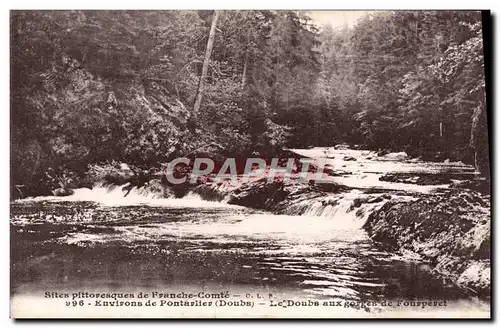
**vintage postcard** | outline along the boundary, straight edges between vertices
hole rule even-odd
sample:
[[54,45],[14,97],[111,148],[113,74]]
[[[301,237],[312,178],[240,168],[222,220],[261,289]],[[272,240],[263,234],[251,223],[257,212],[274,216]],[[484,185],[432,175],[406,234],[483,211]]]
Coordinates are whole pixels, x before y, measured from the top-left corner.
[[488,11],[124,10],[11,10],[10,15],[10,277],[11,318],[451,318],[490,318],[491,216],[488,129]]

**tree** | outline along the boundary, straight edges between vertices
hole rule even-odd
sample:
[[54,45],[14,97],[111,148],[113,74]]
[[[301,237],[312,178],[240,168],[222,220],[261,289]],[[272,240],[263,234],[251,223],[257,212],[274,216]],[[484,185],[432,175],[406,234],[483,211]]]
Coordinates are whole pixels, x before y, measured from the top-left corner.
[[[480,16],[478,12],[425,11],[415,12],[406,11],[374,13],[363,18],[353,27],[317,29],[305,12],[264,10],[226,11],[223,15],[218,11],[11,11],[11,107],[12,181],[16,184],[27,184],[42,180],[50,168],[51,176],[71,170],[83,175],[88,164],[117,160],[144,167],[154,166],[175,156],[191,154],[199,149],[224,156],[272,155],[283,147],[328,146],[340,142],[360,143],[367,148],[403,150],[413,155],[438,160],[450,159],[476,163],[478,170],[485,172],[487,134]],[[189,111],[183,104],[193,104]],[[200,146],[216,145],[208,149]]]
[[217,23],[219,15],[219,11],[215,10],[213,16],[209,36],[207,44],[206,51],[203,64],[202,71],[199,82],[198,87],[196,98],[193,109],[192,114],[193,119],[196,120],[197,114],[199,110],[204,91],[204,87],[205,81],[207,74],[214,41]]

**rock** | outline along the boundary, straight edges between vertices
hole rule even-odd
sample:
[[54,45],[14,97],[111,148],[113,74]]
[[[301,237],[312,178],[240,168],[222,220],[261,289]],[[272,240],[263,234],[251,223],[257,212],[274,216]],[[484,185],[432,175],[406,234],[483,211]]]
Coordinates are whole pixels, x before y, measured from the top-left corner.
[[354,157],[350,156],[344,156],[343,160],[346,161],[356,161],[358,160]]
[[390,199],[390,195],[388,199],[386,195],[382,195],[378,196],[373,195],[373,196],[366,197],[362,198],[358,198],[354,199],[354,200],[350,207],[350,210],[352,210],[359,207],[363,204],[368,204],[379,203],[387,200]]
[[490,225],[490,205],[489,198],[473,191],[465,192],[458,190],[453,190],[440,194],[427,194],[410,201],[394,198],[385,204],[378,210],[371,214],[363,227],[373,240],[390,245],[400,250],[407,250],[420,255],[425,260],[432,264],[432,269],[442,275],[447,277],[457,284],[480,295],[489,295],[490,288],[489,279],[490,257],[490,240],[491,236]]
[[212,201],[217,201],[219,202],[226,198],[230,193],[237,189],[237,186],[232,185],[231,181],[219,181],[221,182],[203,184],[196,186],[193,190],[194,192],[202,197],[202,199]]
[[371,197],[367,199],[366,203],[376,203],[384,201],[385,197],[379,196],[377,197]]
[[128,164],[124,163],[120,163],[120,170],[125,171],[131,171],[130,166],[129,168]]
[[335,176],[337,175],[332,167],[328,165],[324,165],[326,166],[323,169],[323,173],[324,173],[330,176]]
[[[308,167],[308,172],[311,173],[316,173],[318,170],[318,166],[316,164],[312,163],[310,163]],[[300,169],[302,169],[301,167]]]
[[344,186],[334,183],[319,183],[318,185],[317,183],[314,190],[317,190],[332,193],[337,193],[342,191],[346,191],[348,188]]
[[384,181],[397,183],[401,183],[423,185],[437,185],[448,184],[452,182],[449,174],[428,174],[422,173],[418,174],[402,173],[388,173],[378,178],[380,181]]
[[53,195],[56,196],[68,196],[74,194],[74,191],[70,189],[64,188],[58,188],[53,190],[52,191]]
[[484,179],[466,180],[454,180],[450,187],[468,189],[476,191],[486,195],[490,194],[491,189],[491,185],[490,180],[482,178]]
[[339,145],[335,145],[334,148],[336,150],[346,150],[350,149],[349,145],[345,144],[337,144]]
[[418,163],[422,161],[421,157],[418,157],[414,158],[407,160],[407,162],[414,163]]
[[384,150],[380,150],[376,152],[376,155],[379,157],[387,155],[390,152],[386,149],[382,149]]
[[315,197],[329,193],[336,193],[348,191],[350,189],[346,187],[335,183],[317,183],[311,179],[307,184],[290,182],[274,181],[269,182],[267,178],[264,178],[237,186],[231,190],[225,189],[221,192],[218,186],[211,187],[200,185],[194,190],[205,189],[204,194],[211,194],[217,189],[216,193],[225,197],[228,196],[228,204],[233,204],[272,211],[277,213],[281,213],[298,197]]
[[155,178],[157,179],[151,179],[143,188],[144,192],[148,194],[152,194],[158,197],[159,198],[171,198],[176,196],[173,188],[166,185],[159,179]]
[[405,152],[395,152],[393,153],[389,153],[383,156],[384,159],[387,160],[392,160],[396,161],[409,159],[408,158],[408,154]]
[[488,290],[490,286],[491,282],[491,277],[490,279],[491,271],[490,261],[484,261],[480,262],[478,261],[471,264],[470,263],[464,271],[459,277],[457,281],[458,284],[474,290]]
[[443,164],[446,164],[452,166],[468,166],[465,164],[461,161],[452,161],[449,159],[447,159],[443,161]]
[[196,184],[204,184],[208,183],[213,182],[213,178],[209,176],[205,175],[197,177]]
[[351,175],[354,173],[348,171],[342,170],[335,170],[330,171],[324,170],[324,172],[330,176],[335,177]]
[[263,178],[256,181],[242,185],[239,189],[234,190],[227,204],[233,204],[251,207],[261,209],[269,209],[285,199],[291,191],[281,182],[278,181],[268,182],[267,178]]

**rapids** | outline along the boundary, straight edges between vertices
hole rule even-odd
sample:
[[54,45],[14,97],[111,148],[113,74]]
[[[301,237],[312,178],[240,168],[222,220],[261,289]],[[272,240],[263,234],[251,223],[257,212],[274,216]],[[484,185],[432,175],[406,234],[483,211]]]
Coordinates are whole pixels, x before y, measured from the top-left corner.
[[[258,289],[324,299],[338,299],[358,301],[433,299],[464,303],[472,309],[485,313],[489,310],[487,304],[468,295],[445,280],[436,278],[425,263],[413,254],[400,254],[370,240],[362,227],[370,213],[384,204],[387,199],[353,205],[356,199],[376,196],[380,194],[365,194],[362,188],[312,199],[298,199],[280,215],[220,202],[207,201],[192,193],[181,199],[163,199],[143,188],[134,188],[126,198],[121,186],[111,187],[97,186],[92,189],[81,188],[68,197],[36,197],[11,202],[11,294],[15,296],[53,288],[61,290],[99,288],[109,290],[123,290],[129,288],[167,288],[185,286],[204,288],[216,286],[230,290],[245,289]],[[381,188],[429,192],[440,186],[421,186],[379,182],[378,177],[384,172],[444,169],[425,163],[399,163],[367,159],[371,153],[351,150],[328,151],[334,165],[352,173],[334,179],[352,187]],[[313,156],[324,154],[325,149],[296,151],[302,155]],[[358,161],[344,162],[336,158],[347,154],[358,157]],[[466,171],[471,168],[458,165],[452,169]],[[401,201],[412,197],[403,195]]]

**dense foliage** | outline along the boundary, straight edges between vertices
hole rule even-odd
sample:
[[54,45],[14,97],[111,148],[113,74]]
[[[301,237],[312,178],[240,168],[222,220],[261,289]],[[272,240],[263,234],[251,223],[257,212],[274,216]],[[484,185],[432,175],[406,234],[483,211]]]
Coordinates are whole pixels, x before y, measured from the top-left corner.
[[[320,89],[323,103],[329,107],[329,112],[342,113],[348,117],[336,121],[349,123],[352,140],[364,144],[370,148],[386,148],[406,151],[413,155],[422,155],[430,159],[442,160],[447,159],[471,162],[474,151],[479,146],[486,147],[485,86],[480,12],[402,12],[378,13],[364,17],[352,30],[344,29],[336,31],[325,29],[323,46],[326,50]],[[478,135],[477,141],[471,140],[471,133]],[[472,121],[478,121],[473,132]],[[339,127],[338,131],[350,131]]]
[[376,149],[404,150],[414,155],[479,163],[485,163],[486,129],[485,93],[480,12],[386,12],[367,15],[353,27],[334,28],[327,26],[319,30],[305,13],[290,11],[221,11],[219,15],[201,105],[195,121],[191,119],[213,16],[213,11],[11,11],[11,110],[12,184],[27,185],[34,193],[63,185],[62,176],[82,176],[90,164],[116,160],[147,168],[156,166],[177,156],[209,153],[224,156],[273,155],[284,146],[299,147],[329,145],[346,142]]

